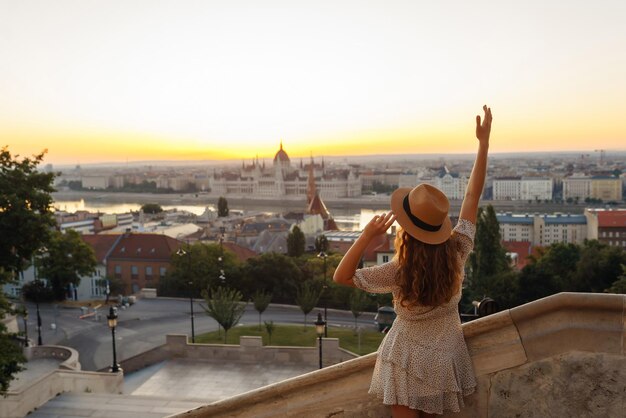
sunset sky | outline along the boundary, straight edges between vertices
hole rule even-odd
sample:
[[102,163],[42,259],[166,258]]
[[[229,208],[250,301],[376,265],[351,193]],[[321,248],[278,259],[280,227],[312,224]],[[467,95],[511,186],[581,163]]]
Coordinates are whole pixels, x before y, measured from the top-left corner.
[[8,145],[11,152],[26,155],[49,149],[46,161],[57,164],[126,161],[273,157],[281,139],[290,156],[474,152],[473,120],[485,102],[494,110],[491,151],[626,150],[626,0],[479,1],[343,1],[253,0],[249,1],[61,0],[0,0],[0,146]]

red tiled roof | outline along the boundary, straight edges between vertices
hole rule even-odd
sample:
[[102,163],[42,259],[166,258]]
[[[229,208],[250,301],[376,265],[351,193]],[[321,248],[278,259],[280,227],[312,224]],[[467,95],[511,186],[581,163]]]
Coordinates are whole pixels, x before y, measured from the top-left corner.
[[514,253],[518,254],[517,264],[515,266],[516,268],[521,269],[529,262],[528,258],[533,252],[532,246],[530,242],[512,241],[503,241],[502,243],[507,252]]
[[610,211],[598,211],[598,227],[611,228],[622,228],[626,227],[626,210],[612,210]]
[[252,250],[232,242],[223,242],[224,249],[234,253],[237,259],[242,262],[259,254]]
[[160,234],[131,233],[129,234],[123,234],[115,247],[110,253],[109,258],[122,259],[159,260],[169,260],[171,256],[183,243],[173,238]]
[[103,263],[104,259],[107,254],[111,249],[120,235],[96,235],[86,234],[80,236],[87,244],[91,246],[95,253],[96,258],[99,263]]
[[377,235],[368,245],[364,251],[363,256],[364,261],[377,261],[377,252],[384,248],[388,249],[390,245],[389,236],[387,233],[382,235]]

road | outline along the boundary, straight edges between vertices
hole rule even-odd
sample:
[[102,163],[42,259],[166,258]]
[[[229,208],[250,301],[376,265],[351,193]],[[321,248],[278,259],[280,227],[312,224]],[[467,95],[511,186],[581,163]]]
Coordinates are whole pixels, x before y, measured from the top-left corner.
[[[129,308],[118,310],[118,325],[116,331],[116,345],[118,362],[164,344],[166,334],[182,334],[191,335],[190,307],[188,299],[160,299],[141,299]],[[40,309],[42,320],[42,342],[46,345],[60,345],[72,347],[80,353],[79,359],[83,370],[95,371],[109,366],[112,362],[112,337],[106,319],[104,311],[98,321],[93,317],[80,319],[81,312],[80,308],[57,308],[53,305],[41,304]],[[278,305],[270,305],[263,315],[261,320],[279,323],[302,324],[304,317],[298,306]],[[217,323],[205,314],[200,305],[201,300],[195,300],[194,305],[194,322],[196,335],[217,330]],[[354,326],[354,318],[350,311],[341,311],[330,309],[328,313],[329,326]],[[29,310],[28,331],[31,341],[37,342],[37,322],[34,304],[26,304]],[[248,304],[240,323],[242,325],[258,324],[259,317],[252,304]],[[364,313],[359,319],[359,325],[370,327],[374,330],[373,313]],[[323,313],[323,308],[317,308],[308,315],[307,323],[312,325],[318,311]],[[51,323],[56,323],[56,329],[51,329]],[[19,325],[23,330],[23,324],[21,320]]]

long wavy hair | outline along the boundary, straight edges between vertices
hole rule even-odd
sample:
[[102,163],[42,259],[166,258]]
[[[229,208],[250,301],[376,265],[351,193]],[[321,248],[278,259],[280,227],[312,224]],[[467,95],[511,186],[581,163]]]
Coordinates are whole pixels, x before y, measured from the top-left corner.
[[396,282],[400,286],[399,301],[402,307],[412,307],[416,305],[431,306],[438,306],[449,301],[458,290],[460,285],[462,269],[458,257],[459,247],[454,235],[444,243],[433,245],[422,242],[414,238],[403,230],[399,228],[395,239],[396,257],[400,266],[397,273]]

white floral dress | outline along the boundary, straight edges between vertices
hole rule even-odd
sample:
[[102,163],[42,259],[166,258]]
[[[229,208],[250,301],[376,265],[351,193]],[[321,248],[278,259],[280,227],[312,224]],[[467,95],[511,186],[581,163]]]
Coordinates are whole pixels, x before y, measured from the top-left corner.
[[[476,383],[471,361],[462,331],[458,309],[461,291],[454,295],[448,303],[435,307],[418,306],[412,308],[402,307],[399,302],[399,287],[394,283],[398,267],[396,259],[388,263],[357,270],[353,278],[355,285],[359,288],[371,293],[393,293],[397,318],[380,345],[369,393],[377,395],[386,405],[403,405],[432,414],[443,414],[444,410],[458,412],[464,404],[463,397],[472,393],[475,389]],[[461,218],[453,231],[451,239],[458,240],[460,251],[458,262],[463,265],[472,249],[475,230],[474,224]]]

